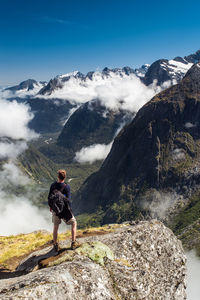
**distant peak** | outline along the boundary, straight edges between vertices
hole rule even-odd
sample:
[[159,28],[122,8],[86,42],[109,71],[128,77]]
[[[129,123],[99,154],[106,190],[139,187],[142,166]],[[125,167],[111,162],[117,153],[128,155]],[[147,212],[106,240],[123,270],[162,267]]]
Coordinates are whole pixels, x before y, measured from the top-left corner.
[[189,69],[184,78],[190,78],[192,80],[196,80],[194,81],[198,80],[199,82],[200,78],[200,63],[196,63],[198,64],[195,64]]

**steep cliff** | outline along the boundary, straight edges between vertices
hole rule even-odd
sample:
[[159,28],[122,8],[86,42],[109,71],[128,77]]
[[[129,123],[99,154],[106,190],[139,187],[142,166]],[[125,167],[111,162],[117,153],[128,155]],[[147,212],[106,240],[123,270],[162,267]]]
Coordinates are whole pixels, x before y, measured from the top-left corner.
[[166,208],[172,207],[178,203],[186,201],[199,187],[200,171],[199,167],[200,147],[200,65],[196,64],[190,69],[180,84],[173,86],[157,95],[149,102],[140,109],[134,120],[119,133],[115,140],[111,150],[107,158],[98,172],[90,176],[85,182],[78,193],[75,198],[75,208],[77,213],[88,212],[92,212],[98,207],[102,207],[105,212],[104,222],[112,222],[117,219],[117,215],[121,206],[126,212],[126,218],[134,217],[140,211],[151,213],[154,205],[159,213]]

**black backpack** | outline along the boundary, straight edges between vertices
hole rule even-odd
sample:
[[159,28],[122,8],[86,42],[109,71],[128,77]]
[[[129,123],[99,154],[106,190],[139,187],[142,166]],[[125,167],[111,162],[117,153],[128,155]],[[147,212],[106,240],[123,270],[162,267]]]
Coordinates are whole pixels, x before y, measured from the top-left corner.
[[64,190],[65,186],[60,190],[60,191],[56,189],[53,190],[50,194],[48,198],[48,203],[50,207],[60,219],[61,217],[67,221],[73,217],[73,215],[72,213],[68,202],[69,202],[67,198],[62,192]]

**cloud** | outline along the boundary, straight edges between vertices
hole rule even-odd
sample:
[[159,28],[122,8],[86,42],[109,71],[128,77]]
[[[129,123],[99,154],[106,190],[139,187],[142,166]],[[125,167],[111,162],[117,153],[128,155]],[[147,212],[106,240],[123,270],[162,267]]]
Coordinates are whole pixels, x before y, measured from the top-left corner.
[[76,25],[76,23],[71,21],[58,18],[47,16],[43,16],[39,18],[41,19],[40,20],[46,23],[55,23],[63,25]]
[[181,198],[176,193],[164,192],[159,191],[154,189],[152,191],[152,189],[145,193],[145,194],[140,201],[140,204],[142,208],[148,211],[152,218],[156,218],[163,219],[168,214],[171,209],[173,209],[174,205]]
[[187,128],[191,128],[196,127],[196,124],[192,124],[191,122],[186,122],[184,126]]
[[[15,101],[7,101],[1,98],[0,101],[0,159],[6,159],[0,170],[0,206],[1,216],[0,221],[1,235],[5,235],[21,233],[25,233],[39,229],[50,229],[52,225],[48,210],[42,210],[33,205],[32,199],[38,198],[40,191],[35,188],[34,193],[32,190],[33,184],[29,178],[22,173],[17,164],[17,156],[27,149],[27,141],[37,137],[38,135],[33,131],[28,128],[29,121],[33,118],[33,114],[31,113],[28,105],[24,104],[20,104]],[[23,194],[20,195],[20,190],[24,190]]]
[[147,87],[142,83],[138,77],[132,74],[128,76],[124,74],[123,76],[118,73],[110,72],[109,76],[102,75],[102,73],[97,71],[93,75],[92,81],[88,77],[84,80],[72,76],[68,81],[63,81],[58,76],[57,78],[62,86],[62,88],[55,89],[53,93],[48,96],[44,96],[40,95],[39,97],[44,98],[56,98],[65,99],[69,101],[74,104],[86,103],[87,102],[94,99],[99,99],[102,105],[109,109],[116,111],[123,110],[132,112],[136,112],[148,101],[157,93],[171,85],[169,81],[162,84],[162,86],[158,86],[156,81],[151,85]]
[[187,259],[187,299],[190,300],[199,300],[200,290],[199,280],[200,276],[200,258],[196,256],[194,251],[191,251],[186,253]]
[[82,148],[79,152],[76,152],[75,159],[77,162],[81,163],[85,163],[89,162],[91,164],[97,160],[103,160],[108,154],[109,153],[112,146],[112,143],[111,143],[107,145],[101,144],[95,144],[88,147],[86,147]]
[[31,203],[28,199],[24,197],[20,197],[12,196],[8,198],[8,195],[4,195],[0,194],[1,201],[0,202],[1,217],[0,219],[1,235],[8,235],[13,234],[26,233],[41,229],[45,229],[50,230],[51,228],[51,222],[47,218],[47,212],[44,210],[42,210],[31,204]]
[[20,154],[27,149],[27,143],[23,141],[19,141],[15,142],[10,142],[12,143],[4,142],[0,142],[0,159],[11,158],[15,158]]
[[33,131],[28,128],[28,124],[31,119],[32,119],[34,115],[32,114],[28,105],[22,103],[18,103],[15,101],[7,101],[3,99],[0,99],[0,137],[4,137],[5,136],[14,139],[21,139],[30,140],[39,136]]
[[184,160],[185,158],[185,153],[184,149],[181,149],[178,148],[174,149],[171,153],[171,155],[172,159],[177,161]]

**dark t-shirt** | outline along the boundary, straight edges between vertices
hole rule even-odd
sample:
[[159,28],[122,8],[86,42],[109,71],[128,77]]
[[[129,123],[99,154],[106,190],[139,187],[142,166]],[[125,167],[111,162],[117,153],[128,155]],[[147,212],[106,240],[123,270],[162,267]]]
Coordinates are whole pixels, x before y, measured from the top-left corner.
[[[60,190],[64,189],[63,190],[62,192],[67,198],[69,202],[70,208],[72,208],[71,205],[72,205],[71,196],[70,188],[69,184],[57,182],[53,182],[55,183],[52,183],[50,187],[49,194],[50,195],[52,191],[56,189],[60,191]],[[63,187],[65,184],[65,188],[63,189]]]

